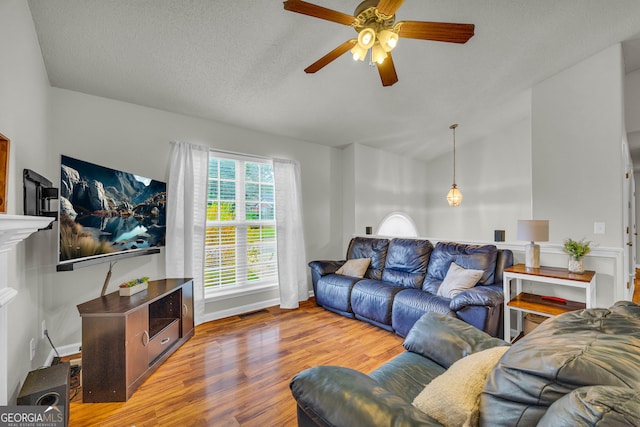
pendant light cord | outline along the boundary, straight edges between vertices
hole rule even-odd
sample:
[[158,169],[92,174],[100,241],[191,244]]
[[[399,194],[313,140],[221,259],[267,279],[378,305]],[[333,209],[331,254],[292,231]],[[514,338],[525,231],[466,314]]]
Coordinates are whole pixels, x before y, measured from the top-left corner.
[[449,128],[453,130],[453,187],[456,187],[456,182],[455,178],[456,174],[456,155],[455,134],[455,129],[457,128],[458,124],[452,124]]

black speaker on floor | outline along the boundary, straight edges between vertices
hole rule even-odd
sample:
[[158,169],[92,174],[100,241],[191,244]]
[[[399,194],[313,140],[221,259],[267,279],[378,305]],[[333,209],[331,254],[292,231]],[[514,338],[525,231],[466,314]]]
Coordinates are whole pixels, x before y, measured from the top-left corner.
[[68,427],[69,413],[69,395],[70,373],[70,367],[69,363],[59,363],[48,367],[32,371],[28,374],[17,398],[17,405],[46,406],[55,406],[64,411],[64,425]]

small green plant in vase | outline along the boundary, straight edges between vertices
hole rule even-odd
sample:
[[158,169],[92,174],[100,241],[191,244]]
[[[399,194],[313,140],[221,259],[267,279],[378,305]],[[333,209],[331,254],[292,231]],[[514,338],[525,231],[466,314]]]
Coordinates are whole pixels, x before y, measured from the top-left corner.
[[142,291],[146,289],[149,278],[145,276],[140,278],[131,280],[127,282],[123,282],[123,283],[119,285],[119,292],[120,296],[130,296],[134,294]]
[[568,238],[563,241],[563,251],[569,255],[568,270],[573,273],[584,273],[584,256],[590,252],[590,244],[591,242],[584,239],[578,241]]

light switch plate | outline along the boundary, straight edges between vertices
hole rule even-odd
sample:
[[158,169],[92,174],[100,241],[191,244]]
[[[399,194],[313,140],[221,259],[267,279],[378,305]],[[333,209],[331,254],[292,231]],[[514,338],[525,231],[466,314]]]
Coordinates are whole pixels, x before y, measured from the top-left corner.
[[594,234],[605,234],[605,223],[603,222],[594,222]]

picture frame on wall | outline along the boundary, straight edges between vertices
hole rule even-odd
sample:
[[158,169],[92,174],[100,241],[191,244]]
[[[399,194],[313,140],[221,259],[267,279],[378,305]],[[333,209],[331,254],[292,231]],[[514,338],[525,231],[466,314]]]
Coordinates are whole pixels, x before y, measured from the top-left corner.
[[7,213],[7,195],[8,191],[9,169],[9,164],[10,158],[9,156],[10,140],[0,133],[0,213]]

